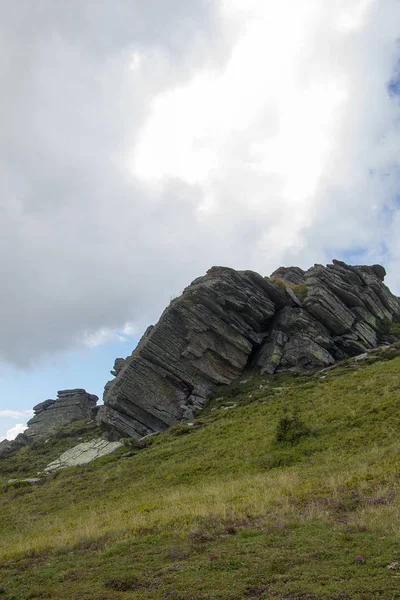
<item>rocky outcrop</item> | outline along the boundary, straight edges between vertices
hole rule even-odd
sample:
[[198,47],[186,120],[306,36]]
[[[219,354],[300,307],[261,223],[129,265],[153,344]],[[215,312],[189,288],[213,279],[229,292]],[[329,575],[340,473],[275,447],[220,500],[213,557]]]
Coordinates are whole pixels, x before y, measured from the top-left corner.
[[337,359],[358,354],[377,345],[381,319],[392,319],[400,315],[400,302],[383,283],[385,271],[380,265],[352,267],[335,260],[331,266],[316,265],[305,272],[297,267],[279,268],[269,279],[251,271],[236,271],[230,268],[214,267],[203,277],[196,279],[163,313],[158,323],[148,329],[134,352],[126,359],[117,359],[111,372],[116,378],[105,386],[104,401],[97,418],[104,428],[118,436],[131,436],[139,438],[153,432],[161,431],[182,418],[191,418],[194,409],[202,407],[216,384],[229,384],[250,364],[266,372],[331,366]]
[[23,447],[31,444],[32,440],[23,433],[19,433],[15,439],[10,441],[8,440],[3,440],[0,444],[0,458],[8,456],[19,450]]
[[378,345],[378,334],[383,320],[391,320],[400,316],[400,302],[384,284],[385,270],[381,265],[365,266],[350,266],[340,261],[335,260],[328,266],[316,265],[301,275],[298,269],[279,269],[274,275],[279,274],[279,280],[295,289],[300,286],[304,294],[301,311],[293,308],[278,312],[276,318],[272,321],[264,343],[253,363],[264,372],[273,373],[277,370],[283,370],[307,367],[328,366],[336,360],[359,354]]
[[50,435],[56,430],[63,426],[76,421],[85,420],[91,420],[94,416],[93,412],[96,406],[98,399],[95,395],[89,394],[83,389],[59,390],[57,400],[50,399],[38,404],[33,408],[35,415],[28,423],[24,435],[31,440],[35,440]]
[[90,441],[79,444],[63,453],[60,457],[45,467],[44,472],[48,474],[63,468],[87,464],[98,458],[109,455],[122,446],[122,443],[117,441],[111,442],[101,438],[95,438]]
[[98,418],[102,425],[123,435],[141,437],[156,431],[161,431],[186,416],[191,418],[193,409],[202,407],[209,396],[215,384],[229,384],[242,372],[255,346],[259,346],[264,338],[266,325],[275,314],[276,308],[295,304],[289,291],[280,289],[256,273],[249,271],[238,272],[230,268],[214,267],[205,276],[196,280],[165,310],[156,326],[148,329],[133,354],[124,361],[117,360],[112,373],[117,375],[115,380],[106,385],[104,396],[104,407],[100,408]]

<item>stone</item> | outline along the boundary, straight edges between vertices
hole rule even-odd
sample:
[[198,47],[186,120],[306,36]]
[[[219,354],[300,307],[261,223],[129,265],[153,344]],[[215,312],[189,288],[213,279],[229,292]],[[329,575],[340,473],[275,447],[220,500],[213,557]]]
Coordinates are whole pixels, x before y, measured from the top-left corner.
[[281,280],[289,284],[294,285],[300,285],[306,283],[304,278],[305,272],[301,268],[297,267],[281,267],[271,274],[270,279],[276,279]]
[[35,413],[33,418],[28,421],[27,428],[24,433],[27,438],[31,440],[39,439],[47,436],[63,426],[76,421],[85,420],[91,420],[98,400],[97,396],[89,394],[83,389],[59,390],[57,400],[50,399],[36,405],[33,409]]
[[316,276],[309,276],[307,280],[308,293],[304,303],[305,309],[326,327],[330,332],[338,335],[343,334],[350,330],[356,319],[354,315],[338,296],[337,296]]
[[139,438],[165,429],[177,422],[193,418],[194,412],[202,408],[217,385],[228,385],[243,375],[245,368],[250,365],[267,374],[283,371],[301,371],[333,367],[337,360],[360,354],[376,347],[379,343],[380,320],[400,317],[400,300],[382,283],[386,272],[380,265],[364,266],[350,266],[336,260],[326,266],[317,264],[305,271],[297,267],[281,267],[268,278],[251,271],[238,271],[225,267],[213,267],[202,277],[195,280],[166,308],[155,326],[148,328],[131,357],[117,359],[111,372],[116,378],[105,385],[104,405],[99,408],[97,418],[110,440],[128,436]]
[[125,359],[121,358],[116,358],[115,360],[113,369],[109,372],[114,376],[117,376],[120,371],[121,371],[125,364]]
[[365,352],[361,354],[354,357],[354,360],[358,362],[361,361],[368,359],[369,355],[369,352]]
[[277,370],[295,370],[318,366],[325,366],[335,363],[334,359],[329,350],[334,345],[327,329],[318,321],[303,309],[298,307],[286,307],[278,312],[273,322],[272,328],[260,350],[256,355],[253,364],[261,369],[262,374],[267,373],[272,374]]
[[[156,326],[148,330],[131,356],[126,359],[124,365],[114,380],[106,385],[104,395],[104,406],[99,409],[98,420],[106,429],[117,431],[124,436],[142,437],[149,433],[163,430],[188,415],[193,408],[201,408],[212,392],[215,384],[229,384],[242,373],[255,344],[260,344],[264,337],[265,324],[275,313],[275,305],[267,293],[272,286],[259,275],[251,271],[238,271],[222,267],[213,267],[205,276],[197,279],[165,310]],[[283,294],[288,304],[292,304],[291,296]]]
[[44,472],[48,474],[61,469],[73,466],[77,466],[87,464],[98,458],[109,455],[122,446],[123,444],[118,441],[113,442],[100,438],[95,438],[89,441],[79,444],[63,453],[60,457],[46,466]]
[[24,433],[19,433],[15,439],[10,441],[4,439],[0,444],[0,458],[8,456],[16,452],[23,447],[31,444],[32,440]]

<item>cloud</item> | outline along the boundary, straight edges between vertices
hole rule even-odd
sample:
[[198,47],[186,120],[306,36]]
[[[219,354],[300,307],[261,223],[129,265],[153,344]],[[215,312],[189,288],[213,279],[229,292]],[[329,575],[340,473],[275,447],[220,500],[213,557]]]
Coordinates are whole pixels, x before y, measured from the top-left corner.
[[[340,256],[385,262],[393,274],[399,272],[400,248],[398,240],[399,130],[399,97],[393,92],[400,51],[397,43],[400,6],[397,0],[339,0],[333,4],[312,0],[265,0],[140,2],[131,0],[71,2],[46,0],[35,6],[28,0],[21,0],[17,6],[5,2],[0,8],[0,57],[0,72],[3,83],[0,153],[0,272],[4,285],[2,294],[0,359],[25,367],[53,352],[106,342],[118,336],[129,336],[129,326],[139,330],[156,319],[169,299],[214,263],[269,272],[281,264],[307,265]],[[399,291],[400,280],[391,274],[390,283]]]
[[34,411],[30,409],[22,411],[18,411],[6,409],[7,410],[0,410],[0,419],[3,418],[9,418],[18,419],[18,418],[27,416],[32,417],[34,413],[32,412]]
[[26,424],[20,424],[22,423],[18,424],[8,430],[5,437],[0,437],[0,442],[6,439],[9,441],[14,440],[17,436],[19,434],[24,432],[26,428]]
[[92,348],[110,343],[131,341],[138,332],[136,326],[131,323],[126,323],[120,332],[109,328],[102,328],[93,332],[85,332],[83,340],[85,347]]

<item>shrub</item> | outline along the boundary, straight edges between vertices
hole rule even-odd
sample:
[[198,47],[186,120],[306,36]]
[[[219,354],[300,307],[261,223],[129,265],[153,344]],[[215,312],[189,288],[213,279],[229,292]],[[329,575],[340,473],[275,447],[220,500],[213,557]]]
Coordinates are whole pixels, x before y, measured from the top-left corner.
[[379,341],[393,341],[393,338],[398,339],[400,338],[400,317],[396,317],[392,320],[387,317],[382,318],[384,319],[379,319],[378,322],[377,332]]
[[120,592],[133,591],[139,590],[143,587],[143,583],[136,577],[127,577],[129,578],[111,579],[105,582],[104,587]]
[[296,295],[302,303],[306,297],[308,293],[308,288],[306,284],[291,284],[279,278],[272,278],[271,281],[278,287],[283,290],[287,289],[291,289]]
[[281,289],[285,289],[291,286],[281,278],[271,278],[271,280],[275,285]]
[[172,437],[177,437],[188,434],[193,432],[193,429],[184,423],[177,423],[169,428],[167,432],[168,435]]
[[300,439],[300,438],[310,434],[310,430],[302,420],[301,420],[298,408],[294,408],[292,413],[290,415],[286,406],[285,406],[277,425],[276,434],[276,442],[288,442],[292,443]]
[[155,433],[139,439],[133,438],[132,437],[128,438],[124,438],[122,441],[125,447],[131,450],[140,450],[146,448],[151,445],[155,438],[159,434]]
[[308,288],[306,284],[298,284],[300,285],[296,285],[292,286],[292,289],[302,303],[305,299],[308,293]]

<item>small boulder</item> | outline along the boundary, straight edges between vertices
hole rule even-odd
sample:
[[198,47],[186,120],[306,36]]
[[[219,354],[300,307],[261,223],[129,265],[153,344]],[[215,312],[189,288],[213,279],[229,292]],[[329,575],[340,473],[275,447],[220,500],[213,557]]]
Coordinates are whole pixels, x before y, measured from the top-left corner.
[[44,472],[48,474],[63,468],[87,464],[96,459],[110,454],[122,446],[123,445],[120,441],[111,442],[101,438],[95,438],[92,440],[79,444],[63,453],[60,457],[45,467]]

